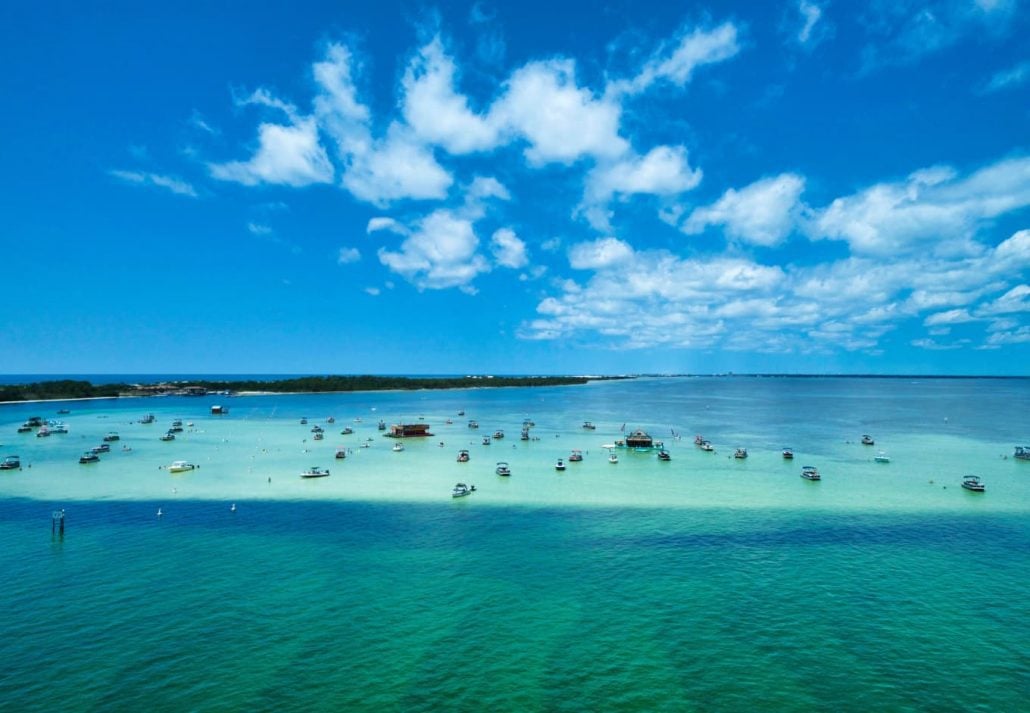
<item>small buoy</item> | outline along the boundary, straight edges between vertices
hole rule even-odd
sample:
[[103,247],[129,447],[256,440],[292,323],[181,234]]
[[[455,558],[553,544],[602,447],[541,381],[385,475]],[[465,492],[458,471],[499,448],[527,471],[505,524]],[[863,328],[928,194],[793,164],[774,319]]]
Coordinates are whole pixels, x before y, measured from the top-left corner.
[[163,515],[162,509],[160,507],[157,512],[157,517],[162,517]]
[[237,504],[233,503],[230,508],[231,513],[236,511],[236,505]]

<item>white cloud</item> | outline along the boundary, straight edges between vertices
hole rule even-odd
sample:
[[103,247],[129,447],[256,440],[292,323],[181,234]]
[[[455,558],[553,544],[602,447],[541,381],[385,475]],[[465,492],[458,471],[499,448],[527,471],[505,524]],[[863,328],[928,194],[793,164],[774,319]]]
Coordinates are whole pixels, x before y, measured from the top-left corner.
[[934,314],[927,317],[924,321],[924,325],[929,327],[932,326],[947,325],[971,322],[977,320],[964,309],[954,309],[949,311]]
[[695,69],[700,66],[720,62],[735,56],[739,51],[737,27],[728,22],[710,30],[695,28],[691,31],[683,30],[675,41],[675,49],[670,53],[661,50],[646,63],[638,75],[631,80],[609,83],[607,95],[635,94],[644,91],[661,79],[682,87],[690,80]]
[[394,219],[389,217],[375,217],[369,220],[366,229],[367,234],[384,230],[393,232],[404,235],[410,232],[407,228]]
[[569,251],[569,264],[574,269],[585,270],[590,269],[594,270],[607,267],[629,259],[633,254],[633,250],[630,245],[618,239],[609,237],[589,242],[574,244]]
[[802,44],[806,44],[813,39],[813,32],[822,15],[822,8],[815,3],[808,0],[800,0],[798,4],[798,8],[803,20],[803,25],[797,36],[798,41]]
[[348,264],[360,261],[361,257],[360,251],[356,248],[350,247],[340,247],[337,258],[337,263],[341,265]]
[[373,148],[366,153],[353,155],[343,177],[343,184],[355,197],[377,205],[383,205],[402,198],[419,199],[444,199],[454,179],[436,160],[431,150],[421,143],[399,124],[395,124],[390,127],[385,141],[376,142]]
[[190,183],[174,177],[150,172],[130,171],[113,169],[107,172],[112,176],[126,182],[142,185],[150,185],[165,189],[175,194],[191,197],[198,197],[198,193]]
[[324,149],[319,142],[317,128],[313,118],[299,118],[291,125],[263,123],[258,128],[258,147],[249,160],[209,164],[210,173],[215,178],[251,186],[261,183],[282,184],[297,187],[320,183],[329,183],[333,181],[334,170]]
[[259,236],[266,236],[272,234],[274,230],[269,226],[264,224],[249,222],[247,225],[247,229],[251,234]]
[[739,190],[729,189],[714,204],[693,210],[681,227],[686,234],[699,234],[712,225],[723,225],[728,236],[758,245],[773,246],[783,241],[792,232],[799,222],[803,208],[799,199],[805,183],[802,177],[792,174],[783,174],[776,177],[759,180]]
[[1014,287],[993,301],[982,305],[977,311],[977,315],[991,315],[1010,314],[1030,312],[1030,285],[1021,284]]
[[443,289],[453,287],[466,287],[478,274],[489,271],[490,267],[485,258],[476,253],[480,241],[474,232],[472,220],[457,216],[451,211],[440,209],[423,218],[409,237],[404,240],[398,251],[392,251],[382,247],[378,252],[379,260],[391,270],[401,275],[421,289]]
[[963,249],[963,243],[967,242],[986,221],[1010,211],[1030,205],[1030,157],[1001,160],[962,179],[948,168],[915,172],[904,182],[878,184],[853,195],[836,199],[826,208],[818,212],[810,225],[811,237],[846,240],[855,253],[877,255],[895,255],[933,245],[940,251],[947,248]]
[[511,229],[503,228],[495,231],[491,238],[491,248],[496,264],[505,267],[516,269],[522,268],[528,264],[528,258],[525,244]]
[[587,174],[584,198],[578,210],[584,213],[590,223],[599,230],[610,230],[608,203],[615,194],[626,196],[634,194],[674,195],[694,188],[701,181],[702,171],[690,168],[685,147],[658,146],[643,156],[629,156],[615,162],[600,164]]
[[1030,61],[1024,61],[1010,68],[995,73],[985,87],[985,92],[993,92],[1021,85],[1030,80]]
[[622,108],[615,102],[597,98],[588,90],[577,85],[574,62],[569,59],[529,63],[515,71],[507,81],[504,94],[491,108],[490,119],[505,127],[507,131],[529,143],[524,155],[533,166],[555,162],[569,164],[585,156],[614,158],[623,154],[630,145],[618,134]]
[[366,293],[372,296],[378,296],[381,294],[381,290],[376,287],[366,287],[364,290]]
[[421,140],[441,146],[454,155],[494,148],[498,142],[498,129],[495,123],[472,112],[466,97],[457,93],[454,87],[456,68],[453,60],[445,54],[441,39],[437,37],[419,51],[408,67],[402,81],[404,92],[402,107],[404,118]]

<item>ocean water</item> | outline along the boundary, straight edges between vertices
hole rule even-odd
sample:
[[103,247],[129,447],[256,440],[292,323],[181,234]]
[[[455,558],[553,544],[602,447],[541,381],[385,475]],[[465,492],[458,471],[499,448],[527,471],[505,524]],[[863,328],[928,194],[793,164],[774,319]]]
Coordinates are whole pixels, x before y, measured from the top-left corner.
[[[235,397],[225,418],[208,415],[212,399],[168,398],[0,407],[0,455],[19,453],[25,468],[0,475],[0,707],[12,710],[664,710],[1027,710],[1030,692],[1030,464],[1011,459],[1013,445],[1030,442],[1030,381],[1016,380],[728,379],[647,379],[556,388]],[[605,445],[638,426],[664,441],[674,460],[621,450],[618,465],[608,464]],[[395,454],[374,425],[421,419],[436,435]],[[14,432],[29,414],[64,419],[71,432],[44,438]],[[111,430],[122,436],[99,464],[79,466],[76,456]],[[171,443],[156,439],[176,416],[194,424]],[[966,472],[983,476],[988,491],[974,495],[957,486]],[[586,458],[559,474],[552,464],[576,447]],[[331,468],[330,478],[302,481],[298,472],[310,464]],[[458,480],[477,484],[475,495],[452,501],[449,488]],[[178,476],[161,467],[179,458],[202,467]],[[64,537],[50,534],[54,508],[67,512]],[[819,484],[800,479],[800,466],[811,463],[824,474]],[[326,427],[326,440],[315,443],[301,416]],[[693,433],[702,433],[718,450],[710,455],[693,447]],[[530,442],[517,439],[525,418],[535,421]],[[511,479],[492,473],[501,459],[511,462]],[[506,437],[485,447],[481,437],[500,429]],[[459,448],[471,450],[470,463],[454,462]],[[880,448],[890,453],[890,464],[871,461]],[[797,452],[793,463],[779,457],[788,444]],[[735,447],[749,448],[744,462],[730,457]],[[352,449],[342,462],[331,457],[340,446]],[[157,424],[135,422],[151,411]],[[859,445],[865,432],[878,444]]]

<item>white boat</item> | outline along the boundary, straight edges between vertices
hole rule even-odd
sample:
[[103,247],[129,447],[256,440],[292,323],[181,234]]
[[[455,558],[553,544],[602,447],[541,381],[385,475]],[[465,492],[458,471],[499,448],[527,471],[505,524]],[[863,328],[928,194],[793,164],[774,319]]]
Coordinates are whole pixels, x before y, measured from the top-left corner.
[[784,459],[791,460],[793,459],[794,455],[793,449],[787,447],[782,450],[782,456]]
[[801,477],[808,480],[813,481],[818,481],[822,479],[817,469],[813,466],[803,466],[801,473]]
[[671,456],[668,451],[664,450],[665,449],[660,449],[657,454],[658,460],[666,462],[671,460]]
[[402,443],[398,442],[392,446],[392,451],[396,452],[400,452],[404,450],[404,447]]
[[862,444],[871,446],[875,443],[870,435],[867,434],[862,436],[861,441]]
[[491,443],[491,439],[489,436],[485,436],[482,441],[482,445],[490,445]]
[[588,430],[596,430],[596,426],[591,422],[586,420],[583,424],[582,428]]
[[457,483],[452,490],[452,498],[457,498],[467,496],[476,491],[475,485],[467,485],[463,483]]
[[748,455],[746,448],[737,448],[734,454],[734,458],[739,459],[747,459]]
[[456,461],[460,463],[464,462],[468,462],[470,459],[469,451],[465,449],[460,450]]
[[617,464],[619,461],[617,454],[613,451],[609,453],[608,462],[612,464]]
[[196,466],[188,461],[182,460],[176,460],[168,467],[168,471],[172,473],[180,473],[194,470]]
[[579,462],[583,460],[583,456],[581,450],[572,450],[572,451],[569,457],[569,462]]
[[1015,446],[1014,458],[1021,460],[1030,460],[1030,446]]
[[495,471],[497,475],[502,476],[510,476],[511,474],[510,468],[507,462],[501,462],[497,463]]
[[329,470],[313,466],[301,473],[301,478],[317,478],[328,477],[330,474]]
[[503,430],[498,430],[492,435],[495,440],[504,438],[504,434]]
[[175,440],[175,434],[169,431],[159,437],[160,440],[165,441],[170,441]]
[[559,458],[555,465],[555,471],[564,471],[566,468],[566,466],[563,459]]
[[985,492],[985,487],[980,477],[973,475],[966,475],[963,479],[961,486],[965,489],[975,492]]
[[336,450],[335,455],[335,459],[339,459],[341,460],[346,458],[346,449],[341,447]]
[[86,464],[98,462],[100,461],[99,455],[92,451],[85,451],[79,458],[79,464]]
[[11,455],[5,457],[0,463],[0,470],[12,470],[19,469],[21,465],[19,456],[15,455]]
[[704,440],[699,444],[700,450],[708,452],[714,452],[714,447],[708,440]]
[[874,457],[874,461],[880,463],[890,463],[890,458],[887,453],[881,450]]

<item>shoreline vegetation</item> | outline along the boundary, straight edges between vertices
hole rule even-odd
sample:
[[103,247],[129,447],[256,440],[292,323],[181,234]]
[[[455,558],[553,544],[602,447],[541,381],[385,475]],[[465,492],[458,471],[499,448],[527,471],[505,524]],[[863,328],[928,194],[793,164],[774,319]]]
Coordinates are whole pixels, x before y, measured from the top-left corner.
[[248,380],[216,381],[206,380],[170,381],[145,384],[114,383],[97,385],[85,380],[57,380],[0,386],[0,403],[9,403],[107,398],[130,398],[152,396],[191,396],[287,393],[324,393],[360,391],[445,389],[582,385],[590,381],[629,378],[618,376],[481,376],[415,378],[410,377],[361,375],[357,376],[316,376],[271,380]]

